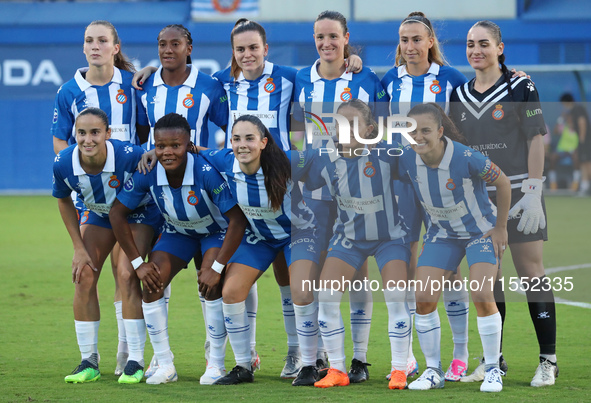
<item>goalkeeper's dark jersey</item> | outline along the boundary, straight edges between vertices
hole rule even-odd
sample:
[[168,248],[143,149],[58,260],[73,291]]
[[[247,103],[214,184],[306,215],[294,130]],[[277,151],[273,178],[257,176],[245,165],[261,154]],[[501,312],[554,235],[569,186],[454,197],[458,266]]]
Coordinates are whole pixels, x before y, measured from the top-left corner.
[[[451,95],[450,114],[452,119],[460,131],[467,139],[470,146],[487,156],[502,169],[511,181],[512,189],[521,189],[521,182],[528,177],[528,148],[527,141],[539,134],[545,134],[546,130],[538,94],[533,82],[523,77],[511,78],[511,94],[504,75],[493,86],[482,94],[474,90],[474,79],[456,88]],[[490,187],[489,192],[496,188]]]

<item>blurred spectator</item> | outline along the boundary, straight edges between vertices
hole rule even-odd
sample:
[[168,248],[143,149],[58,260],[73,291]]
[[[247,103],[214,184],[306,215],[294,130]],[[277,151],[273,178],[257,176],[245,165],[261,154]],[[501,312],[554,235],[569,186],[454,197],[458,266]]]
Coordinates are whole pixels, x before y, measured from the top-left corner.
[[[578,190],[581,175],[578,167],[577,148],[579,144],[579,137],[577,133],[574,129],[574,121],[573,116],[570,110],[565,110],[558,119],[553,131],[553,135],[549,145],[547,154],[549,170],[548,175],[550,190],[556,190],[560,187],[568,187],[574,191]],[[566,182],[566,186],[561,185]]]
[[580,168],[580,182],[579,195],[585,195],[589,193],[591,176],[591,130],[589,116],[584,105],[580,103],[575,103],[574,98],[571,93],[566,93],[561,96],[560,101],[565,109],[572,117],[572,128],[578,135],[579,143],[577,151],[577,155]]

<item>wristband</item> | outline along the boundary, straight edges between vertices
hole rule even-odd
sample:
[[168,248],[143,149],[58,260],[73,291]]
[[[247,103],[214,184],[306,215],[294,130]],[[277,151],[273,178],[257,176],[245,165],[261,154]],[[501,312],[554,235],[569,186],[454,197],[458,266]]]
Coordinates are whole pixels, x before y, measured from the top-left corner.
[[131,261],[132,267],[133,265],[134,270],[137,270],[144,262],[143,258],[141,256]]
[[213,270],[219,274],[221,274],[222,270],[224,269],[225,265],[220,263],[216,261],[214,261],[211,267],[212,269]]

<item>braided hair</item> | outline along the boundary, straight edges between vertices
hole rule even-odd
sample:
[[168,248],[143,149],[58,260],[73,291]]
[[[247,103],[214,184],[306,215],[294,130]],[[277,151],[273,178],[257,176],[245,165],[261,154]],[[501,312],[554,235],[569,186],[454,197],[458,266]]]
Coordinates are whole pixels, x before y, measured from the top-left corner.
[[[180,31],[181,35],[185,37],[189,45],[192,45],[193,43],[192,37],[190,32],[186,27],[181,24],[170,24],[163,28],[158,35],[158,36],[157,40],[163,32],[167,29],[176,29]],[[188,55],[187,58],[186,63],[188,64],[192,64],[192,60],[190,55]]]

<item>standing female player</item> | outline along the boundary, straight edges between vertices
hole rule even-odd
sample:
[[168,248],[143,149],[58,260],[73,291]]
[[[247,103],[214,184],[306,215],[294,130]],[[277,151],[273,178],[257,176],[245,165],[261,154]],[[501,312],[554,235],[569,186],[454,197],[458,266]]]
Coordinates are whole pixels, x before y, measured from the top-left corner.
[[[546,131],[537,91],[533,83],[525,77],[511,78],[504,64],[504,47],[499,26],[489,21],[479,21],[468,32],[466,53],[469,62],[475,71],[476,77],[468,83],[456,89],[452,95],[451,116],[474,149],[483,151],[506,172],[512,184],[512,207],[508,224],[509,242],[515,267],[523,283],[527,284],[526,291],[530,314],[534,325],[540,349],[540,362],[532,381],[531,386],[553,385],[558,372],[555,349],[556,339],[556,316],[553,292],[546,277],[542,259],[543,243],[547,238],[545,211],[542,189],[544,160],[543,135]],[[493,203],[498,197],[493,189],[489,189]]]
[[[350,57],[349,35],[346,18],[340,13],[335,11],[325,11],[319,14],[314,24],[314,37],[319,59],[311,66],[300,70],[296,77],[295,100],[307,115],[298,117],[303,121],[319,113],[334,113],[340,103],[356,98],[370,105],[374,114],[383,114],[377,106],[382,102],[386,107],[387,96],[374,72],[365,67],[357,74],[347,73],[346,60]],[[350,292],[351,324],[351,331],[354,347],[354,354],[349,375],[352,382],[362,382],[368,379],[369,375],[367,368],[367,353],[372,312],[372,293],[362,290]],[[312,192],[304,187],[304,200],[314,213],[318,222],[317,232],[318,248],[324,252],[328,249],[328,244],[332,236],[331,230],[336,218],[336,207],[326,187]],[[335,123],[329,119],[322,119],[329,133],[313,132],[314,143],[326,141],[334,132]],[[367,278],[367,263],[365,263],[355,278],[362,280]]]
[[[115,140],[111,140],[107,114],[99,108],[87,108],[78,114],[75,123],[75,136],[78,143],[61,151],[56,157],[53,168],[54,174],[53,196],[57,198],[62,218],[74,245],[74,256],[72,266],[72,279],[75,284],[74,313],[77,338],[83,360],[73,374],[66,377],[64,381],[75,383],[94,381],[100,379],[98,349],[97,345],[100,313],[97,291],[97,284],[103,263],[115,244],[116,240],[107,216],[117,194],[121,191],[126,180],[131,177],[144,149]],[[130,232],[138,246],[138,254],[145,256],[149,250],[153,237],[158,232],[161,221],[153,202],[143,199],[134,211],[123,217],[123,221],[131,220]],[[142,351],[145,340],[145,327],[140,307],[139,312],[133,312],[134,318],[124,320],[129,342],[129,360],[119,381],[123,383],[137,383],[133,381],[144,374],[133,366],[143,361]],[[70,195],[74,190],[86,209],[78,223],[77,213]],[[119,253],[118,267],[122,273],[131,263],[124,253]],[[128,295],[133,291],[132,281],[122,282],[121,294]],[[133,310],[134,306],[124,305],[127,310]]]
[[223,288],[223,309],[227,331],[237,364],[229,374],[219,380],[214,384],[227,385],[253,381],[253,377],[250,350],[250,329],[245,308],[245,301],[252,286],[282,251],[291,270],[296,263],[301,262],[307,267],[301,270],[311,270],[310,265],[317,263],[317,257],[308,258],[308,253],[295,253],[301,250],[315,249],[313,237],[300,232],[301,238],[296,239],[292,237],[292,228],[310,228],[313,220],[313,214],[301,204],[293,204],[291,192],[293,185],[289,160],[285,153],[276,145],[270,132],[255,115],[243,115],[234,122],[232,133],[232,150],[226,150],[206,152],[205,156],[212,165],[222,173],[251,225],[239,248],[229,261]]
[[[177,381],[177,376],[168,340],[167,323],[168,315],[163,290],[180,270],[184,269],[199,250],[203,255],[199,278],[200,290],[207,300],[219,300],[220,290],[216,288],[222,274],[223,265],[217,261],[227,262],[240,244],[247,223],[223,178],[201,157],[187,153],[191,136],[191,128],[184,117],[175,113],[170,113],[159,119],[154,128],[155,150],[158,161],[156,168],[146,175],[138,172],[128,181],[111,210],[110,216],[118,241],[129,256],[133,256],[132,264],[143,284],[143,308],[146,324],[158,363],[156,371],[147,380],[147,384],[159,384]],[[151,194],[166,221],[166,228],[154,247],[147,264],[141,257],[124,218],[147,194]],[[211,308],[208,312],[207,322],[210,331],[215,333],[224,343],[225,337],[223,315],[215,315],[215,309]],[[202,383],[213,384],[202,377]],[[218,358],[212,355],[211,360]]]
[[[445,381],[441,365],[440,343],[441,333],[437,305],[441,291],[432,287],[434,282],[443,283],[447,271],[455,271],[463,258],[467,257],[469,268],[470,289],[477,313],[478,327],[483,347],[487,375],[480,391],[489,392],[498,392],[502,390],[502,372],[499,367],[501,318],[494,300],[493,289],[507,240],[506,222],[510,203],[510,182],[498,167],[482,154],[452,139],[461,139],[456,129],[443,110],[435,103],[416,105],[408,115],[415,119],[417,126],[411,135],[418,144],[405,147],[405,152],[399,160],[401,180],[411,184],[428,218],[427,230],[423,240],[423,249],[418,260],[417,283],[424,285],[416,291],[417,307],[415,320],[419,341],[426,360],[427,368],[420,377],[409,385],[409,389],[420,390],[443,388]],[[498,211],[488,198],[486,184],[494,186],[497,190]]]
[[[79,113],[87,107],[96,107],[102,109],[107,115],[111,131],[111,138],[138,145],[146,141],[148,133],[140,127],[136,127],[137,117],[137,105],[135,97],[135,90],[131,85],[134,68],[121,50],[121,42],[115,28],[110,22],[98,20],[89,24],[85,30],[83,51],[87,59],[88,67],[77,70],[74,78],[63,85],[56,95],[51,133],[53,137],[54,150],[56,154],[68,146],[76,142],[74,122]],[[114,301],[118,327],[118,348],[116,374],[120,376],[127,362],[128,352],[125,328],[123,322],[121,297],[117,280],[117,265],[119,248],[117,244],[111,253],[111,265],[116,287]],[[82,204],[79,200],[76,204],[80,217],[84,213]]]
[[[370,151],[352,135],[356,121],[360,138],[377,138],[378,129],[369,106],[361,100],[353,99],[339,105],[337,113],[345,117],[351,127],[351,138],[347,144],[341,144],[337,155],[336,151],[313,156],[315,160],[305,178],[305,185],[312,190],[326,185],[337,201],[338,215],[328,254],[320,276],[320,284],[330,283],[332,287],[321,289],[319,295],[319,322],[321,335],[328,352],[330,367],[327,376],[313,384],[320,388],[349,385],[350,380],[345,367],[344,335],[345,331],[340,310],[340,303],[345,291],[358,288],[350,285],[358,271],[369,256],[375,257],[382,276],[384,293],[388,314],[388,326],[392,358],[392,370],[389,389],[404,389],[406,385],[406,371],[410,333],[410,314],[405,303],[407,267],[410,256],[408,241],[408,230],[398,212],[396,197],[393,191],[393,178],[396,166],[390,161],[399,157],[401,150],[393,148],[387,150],[378,146]],[[316,153],[321,150],[309,150]]]
[[192,39],[191,33],[183,25],[175,24],[163,27],[158,36],[158,49],[161,66],[143,85],[143,90],[138,92],[140,102],[146,112],[145,116],[140,115],[139,124],[152,127],[148,141],[148,149],[153,148],[154,143],[153,128],[156,122],[165,115],[172,112],[180,114],[186,118],[191,128],[191,140],[194,144],[207,146],[209,140],[208,125],[208,119],[224,130],[228,120],[228,111],[225,94],[221,85],[208,75],[200,72],[195,67],[191,65]]
[[[426,102],[437,102],[447,111],[452,90],[468,80],[458,71],[447,65],[434,29],[429,19],[421,12],[414,12],[402,21],[399,30],[399,41],[396,51],[395,67],[388,71],[381,81],[390,98],[390,114],[405,116],[413,106]],[[457,381],[466,374],[468,359],[468,323],[469,301],[467,290],[463,287],[458,290],[445,288],[443,292],[444,304],[452,332],[454,344],[453,359],[446,372],[445,379],[449,381]],[[404,203],[399,204],[400,212],[411,232],[411,260],[409,266],[408,278],[414,280],[418,255],[418,243],[421,231],[422,211],[411,185],[395,181],[395,192]],[[410,343],[407,375],[411,376],[419,372],[419,368]],[[416,306],[414,287],[409,287],[407,300],[413,318]],[[461,278],[458,270],[452,279]],[[407,145],[405,138],[402,138],[403,144]]]

